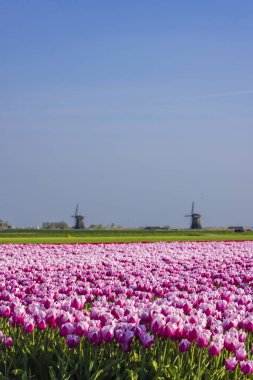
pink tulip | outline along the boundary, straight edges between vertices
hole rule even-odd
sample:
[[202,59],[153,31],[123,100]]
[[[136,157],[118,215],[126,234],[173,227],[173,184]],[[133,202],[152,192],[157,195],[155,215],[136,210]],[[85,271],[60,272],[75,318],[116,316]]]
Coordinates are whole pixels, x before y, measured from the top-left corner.
[[229,292],[223,291],[221,295],[221,299],[226,300],[228,303],[230,299],[230,295],[231,296]]
[[134,332],[136,337],[139,338],[141,335],[146,333],[147,331],[147,330],[146,326],[141,324],[141,325],[136,326],[135,330]]
[[76,297],[72,299],[71,304],[72,307],[78,310],[81,310],[83,308],[85,301],[85,300],[86,299],[82,298],[83,299],[79,298]]
[[186,324],[184,327],[184,333],[186,337],[191,343],[196,341],[196,340],[198,337],[199,333],[199,329],[197,325]]
[[24,307],[17,307],[19,306],[15,307],[13,315],[13,320],[14,318],[15,323],[21,326],[23,325],[25,317],[25,311]]
[[154,319],[151,324],[151,329],[154,335],[155,334],[161,332],[165,323],[164,319],[163,319],[159,317],[158,317]]
[[46,309],[49,309],[51,307],[52,303],[53,302],[49,299],[45,299],[43,303]]
[[4,345],[7,347],[9,347],[13,345],[13,341],[11,337],[6,337],[4,340]]
[[32,322],[28,322],[24,325],[23,329],[25,333],[32,333],[34,330],[34,323]]
[[183,339],[179,344],[179,351],[182,353],[187,352],[189,349],[191,344],[187,339]]
[[48,309],[46,316],[46,321],[48,325],[54,329],[57,327],[56,321],[56,317],[55,310],[52,310]]
[[148,333],[145,333],[140,336],[140,345],[146,348],[150,348],[153,345],[154,341],[154,336]]
[[173,339],[177,338],[178,328],[177,324],[169,322],[163,327],[162,331],[161,336],[165,338],[168,337],[171,339]]
[[192,309],[192,305],[188,302],[186,302],[185,304],[184,302],[183,309],[186,315],[187,314],[188,315]]
[[87,321],[80,321],[76,324],[76,328],[75,333],[80,336],[87,336],[88,331],[89,329],[89,325]]
[[1,305],[0,308],[0,317],[8,318],[10,316],[11,312],[10,307],[5,305]]
[[245,347],[240,347],[236,350],[235,355],[236,359],[240,361],[244,361],[247,357],[247,353]]
[[130,344],[132,341],[134,337],[134,332],[130,330],[125,330],[120,340],[120,343],[125,344]]
[[200,347],[207,347],[209,343],[211,336],[211,332],[209,330],[205,330],[205,331],[199,333],[198,337],[197,338],[196,342],[199,348]]
[[114,328],[111,326],[104,326],[101,330],[101,338],[103,342],[107,343],[113,340],[114,336]]
[[236,369],[237,363],[237,359],[234,357],[230,357],[226,359],[225,362],[225,366],[226,370],[230,371],[234,371]]
[[140,324],[150,323],[151,322],[151,318],[149,312],[145,311],[141,313],[140,318]]
[[227,301],[225,300],[218,300],[216,303],[216,308],[217,310],[222,312],[223,314],[224,312],[227,308]]
[[237,338],[231,334],[230,335],[226,335],[224,341],[224,347],[227,351],[231,352],[235,352],[236,350],[237,345],[238,347],[239,342]]
[[67,343],[68,347],[73,348],[77,347],[80,341],[80,337],[76,335],[72,334],[66,336],[66,345]]
[[94,326],[95,327],[90,327],[88,331],[87,337],[89,341],[95,345],[95,346],[100,344],[101,342],[101,336],[100,329]]
[[222,350],[223,346],[224,345],[222,345],[218,342],[212,342],[209,347],[208,350],[209,355],[214,356],[218,356]]
[[246,342],[247,336],[245,332],[244,331],[240,331],[238,335],[238,338],[239,342],[243,343]]
[[250,360],[246,361],[242,361],[240,364],[240,370],[245,374],[252,374],[253,372],[253,360]]
[[47,325],[45,320],[43,319],[37,321],[37,326],[39,330],[43,330],[46,329]]
[[68,322],[68,323],[63,324],[60,328],[60,334],[61,336],[65,336],[73,334],[75,331],[75,326],[71,323]]
[[253,319],[251,318],[249,318],[245,320],[244,323],[244,328],[249,332],[253,332]]

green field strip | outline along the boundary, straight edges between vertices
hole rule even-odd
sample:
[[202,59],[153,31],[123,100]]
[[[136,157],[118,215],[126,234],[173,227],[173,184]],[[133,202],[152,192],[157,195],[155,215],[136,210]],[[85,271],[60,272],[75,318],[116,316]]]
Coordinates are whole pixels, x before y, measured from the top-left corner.
[[119,243],[142,242],[157,242],[161,241],[165,242],[182,241],[222,241],[241,240],[239,241],[248,240],[253,240],[253,235],[235,234],[210,234],[192,235],[194,236],[184,235],[143,235],[135,236],[137,235],[119,236],[79,236],[62,237],[50,236],[39,236],[8,237],[0,237],[0,244],[58,244],[91,243]]

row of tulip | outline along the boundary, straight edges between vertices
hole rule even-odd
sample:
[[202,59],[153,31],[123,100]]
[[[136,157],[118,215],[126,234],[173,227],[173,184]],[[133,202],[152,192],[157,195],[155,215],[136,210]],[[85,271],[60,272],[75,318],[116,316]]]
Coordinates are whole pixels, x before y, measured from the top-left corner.
[[[4,366],[0,369],[4,375],[28,376],[26,371],[36,372],[34,364],[27,367],[32,351],[49,358],[53,351],[57,351],[55,365],[48,363],[48,374],[38,375],[38,378],[59,378],[59,361],[71,363],[77,370],[69,378],[123,378],[148,378],[165,376],[169,378],[190,378],[230,379],[231,373],[239,379],[253,374],[253,290],[253,242],[188,242],[180,243],[175,243],[72,245],[0,245],[0,353]],[[24,361],[14,360],[23,348]],[[89,364],[85,362],[85,356],[95,365],[88,371]],[[193,375],[188,375],[191,367]]]

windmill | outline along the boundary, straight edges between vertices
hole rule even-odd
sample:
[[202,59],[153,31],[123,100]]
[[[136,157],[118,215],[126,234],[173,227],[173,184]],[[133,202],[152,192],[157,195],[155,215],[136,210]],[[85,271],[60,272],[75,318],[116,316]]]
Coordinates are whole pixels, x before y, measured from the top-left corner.
[[197,213],[194,213],[194,202],[192,202],[192,205],[191,214],[187,215],[184,216],[187,217],[191,217],[191,227],[189,228],[194,229],[200,229],[202,228],[200,223],[200,219],[201,215]]
[[74,228],[77,229],[83,229],[85,228],[84,223],[84,216],[80,215],[78,215],[78,204],[76,205],[75,214],[71,217],[75,218],[75,224]]

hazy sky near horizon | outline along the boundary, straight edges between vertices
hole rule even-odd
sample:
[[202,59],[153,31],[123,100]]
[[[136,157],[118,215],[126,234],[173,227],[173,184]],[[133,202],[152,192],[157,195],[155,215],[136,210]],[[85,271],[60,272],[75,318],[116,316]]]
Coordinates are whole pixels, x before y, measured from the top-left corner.
[[192,200],[202,215],[202,226],[253,225],[253,167],[252,163],[253,129],[253,2],[232,0],[193,1],[139,0],[115,1],[57,0],[1,0],[0,5],[0,192],[0,219],[8,220],[14,226],[39,226],[44,222],[65,220],[69,225],[77,202],[81,213],[85,215],[87,224],[118,224],[123,226],[168,225],[172,227],[189,227],[189,220],[183,216],[190,212]]

